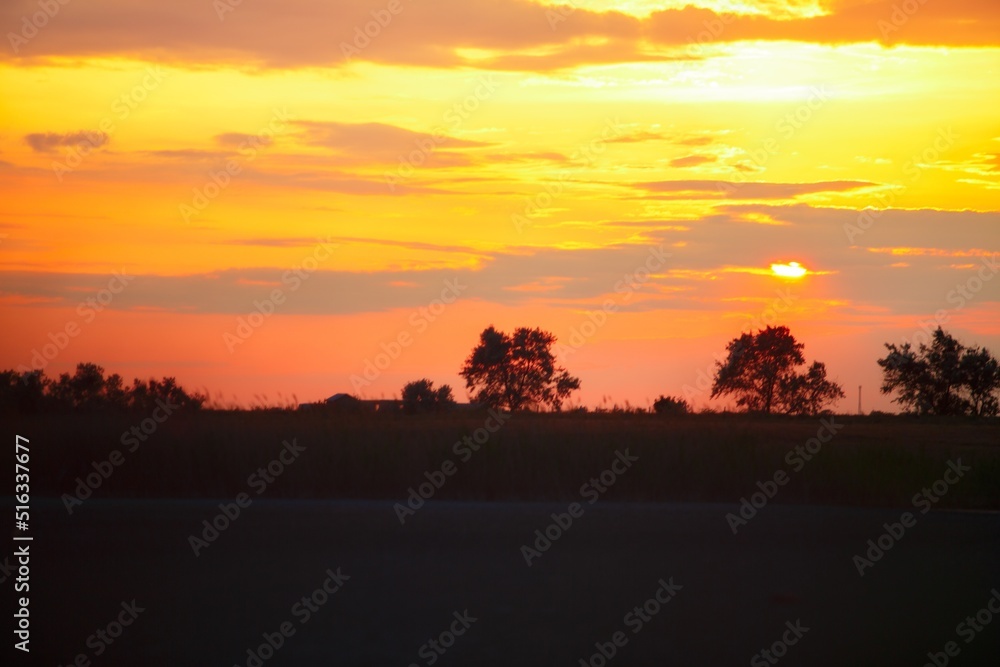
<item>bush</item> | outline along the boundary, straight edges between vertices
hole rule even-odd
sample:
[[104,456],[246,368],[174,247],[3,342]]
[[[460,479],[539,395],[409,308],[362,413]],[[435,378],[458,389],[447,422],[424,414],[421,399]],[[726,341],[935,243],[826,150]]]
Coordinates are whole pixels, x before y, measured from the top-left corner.
[[691,412],[690,407],[685,399],[665,396],[661,396],[653,403],[653,409],[656,414],[661,414],[665,415],[674,414],[687,414]]

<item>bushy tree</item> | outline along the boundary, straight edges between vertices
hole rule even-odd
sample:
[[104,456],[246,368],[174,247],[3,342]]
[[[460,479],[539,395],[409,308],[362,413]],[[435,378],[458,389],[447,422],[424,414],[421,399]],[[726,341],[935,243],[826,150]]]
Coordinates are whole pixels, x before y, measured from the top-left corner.
[[1000,363],[986,348],[970,348],[965,351],[960,362],[960,370],[963,380],[963,384],[967,392],[967,399],[971,414],[975,416],[996,416],[1000,411],[1000,405],[997,394],[1000,389]]
[[674,414],[686,414],[690,412],[690,407],[687,401],[681,398],[670,397],[661,395],[653,404],[653,409],[656,414],[661,414],[665,415]]
[[813,363],[804,374],[799,374],[795,368],[805,363],[802,353],[804,346],[796,341],[787,327],[781,326],[768,328],[744,334],[727,344],[728,355],[725,361],[717,362],[711,398],[730,394],[735,397],[737,405],[751,412],[802,414],[817,414],[826,405],[845,395],[838,384],[827,379],[825,365],[818,362]]
[[581,382],[557,364],[551,349],[556,339],[554,335],[537,328],[519,328],[509,335],[491,326],[481,333],[479,342],[465,362],[460,374],[465,378],[468,389],[473,392],[476,401],[496,407],[516,411],[535,406],[548,406],[558,411],[571,392],[579,388]]
[[103,367],[92,363],[79,363],[73,374],[62,373],[57,380],[48,380],[42,371],[19,372],[11,370],[0,372],[0,409],[22,412],[132,410],[143,412],[150,412],[162,401],[182,410],[199,409],[207,399],[198,393],[190,394],[178,385],[174,378],[150,379],[146,381],[134,380],[131,387],[127,387],[119,374],[105,376]]
[[920,414],[994,416],[998,414],[997,394],[1000,390],[1000,368],[996,359],[984,348],[967,348],[939,327],[933,333],[929,346],[922,342],[916,350],[908,342],[900,345],[885,343],[887,354],[877,362],[883,370],[883,383],[881,389],[882,394],[898,393],[893,400],[903,406],[906,411]]
[[146,382],[135,378],[131,388],[126,395],[127,407],[133,410],[143,412],[149,412],[162,402],[176,406],[182,410],[193,410],[200,409],[208,397],[195,393],[189,393],[177,384],[176,379],[172,377],[165,377],[158,380],[150,377]]
[[116,374],[104,377],[105,369],[99,365],[91,363],[79,363],[73,374],[62,373],[58,379],[48,384],[48,392],[54,406],[58,408],[85,411],[124,409],[128,407],[128,397],[121,376]]
[[29,371],[22,374],[14,370],[0,371],[0,407],[24,414],[41,412],[49,406],[49,398],[46,392],[47,382],[42,371]]
[[401,393],[404,411],[409,413],[428,412],[437,412],[455,404],[451,387],[447,384],[435,389],[431,380],[422,379],[406,384]]
[[825,406],[845,396],[840,386],[828,380],[824,363],[816,361],[802,374],[794,373],[783,378],[779,394],[779,403],[783,411],[790,414],[807,415],[819,414]]

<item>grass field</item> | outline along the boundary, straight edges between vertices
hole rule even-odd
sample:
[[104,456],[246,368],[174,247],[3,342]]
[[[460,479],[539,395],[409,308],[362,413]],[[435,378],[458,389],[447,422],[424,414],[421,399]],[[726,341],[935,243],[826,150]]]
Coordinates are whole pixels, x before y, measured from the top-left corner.
[[[1000,508],[1000,429],[996,422],[888,418],[761,419],[741,415],[513,414],[475,451],[462,439],[486,428],[487,414],[465,412],[420,416],[281,411],[174,414],[142,442],[128,432],[142,417],[93,415],[19,417],[15,428],[32,443],[33,614],[38,660],[69,665],[76,655],[94,656],[94,664],[261,666],[249,653],[286,620],[297,630],[266,665],[431,665],[424,648],[464,609],[478,620],[442,659],[441,665],[599,665],[598,645],[626,627],[627,612],[646,601],[665,577],[684,587],[639,634],[632,628],[614,666],[745,664],[800,620],[810,633],[788,651],[788,665],[917,666],[958,636],[956,624],[983,608],[995,589],[1000,513],[947,510]],[[319,586],[329,568],[340,568],[352,578],[306,623],[294,613],[294,604]],[[98,657],[91,637],[120,612],[123,601],[137,601],[143,616]],[[788,480],[735,535],[728,517],[780,471]],[[995,664],[1000,639],[995,622],[961,650],[961,665]],[[877,556],[869,553],[906,511],[919,517]],[[410,489],[424,484],[434,499],[399,522]],[[77,492],[79,478],[97,488],[68,514],[60,497]],[[915,509],[913,495],[940,488],[926,516]],[[574,501],[586,508],[563,531],[552,532]],[[809,460],[795,451],[819,436],[827,440]],[[859,572],[857,556],[874,559]],[[234,514],[241,493],[251,500]]]
[[[461,441],[486,425],[488,414],[475,412],[419,416],[276,411],[209,411],[171,416],[143,441],[122,435],[143,419],[127,415],[21,416],[15,428],[32,441],[33,463],[48,473],[33,478],[33,494],[52,496],[73,493],[78,481],[118,450],[120,462],[93,493],[93,497],[152,497],[228,498],[245,491],[253,494],[247,478],[277,458],[286,439],[306,448],[262,493],[267,498],[341,498],[402,500],[436,471],[449,472],[434,499],[484,501],[556,501],[580,499],[581,486],[610,467],[619,451],[638,458],[600,497],[620,501],[738,502],[783,470],[789,481],[778,489],[774,502],[892,507],[910,506],[914,495],[943,477],[951,460],[972,468],[933,504],[935,508],[1000,509],[1000,422],[894,417],[833,417],[833,428],[820,431],[823,418],[764,418],[725,414],[667,417],[637,414],[515,414],[476,450]],[[818,433],[829,440],[812,455],[794,453]]]

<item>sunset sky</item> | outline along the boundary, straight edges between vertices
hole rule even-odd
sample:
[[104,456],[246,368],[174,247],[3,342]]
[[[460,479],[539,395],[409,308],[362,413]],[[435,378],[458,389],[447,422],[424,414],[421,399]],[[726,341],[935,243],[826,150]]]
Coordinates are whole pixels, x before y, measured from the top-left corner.
[[[697,407],[726,405],[704,391],[715,360],[743,330],[784,323],[848,394],[836,409],[854,412],[862,384],[865,410],[894,408],[878,391],[883,342],[922,341],[938,321],[962,342],[1000,350],[1000,6],[995,0],[767,1],[582,0],[576,4],[521,0],[177,0],[169,3],[131,0],[7,1],[0,5],[0,257],[1,368],[44,366],[49,377],[91,360],[125,376],[175,375],[181,384],[248,405],[258,395],[315,400],[340,391],[386,398],[421,376],[452,385],[460,401],[467,397],[458,370],[485,327],[539,326],[559,336],[561,362],[583,382],[573,402],[596,407],[604,398],[646,406],[661,393],[686,397]],[[770,267],[795,262],[807,270],[802,277],[781,276]]]

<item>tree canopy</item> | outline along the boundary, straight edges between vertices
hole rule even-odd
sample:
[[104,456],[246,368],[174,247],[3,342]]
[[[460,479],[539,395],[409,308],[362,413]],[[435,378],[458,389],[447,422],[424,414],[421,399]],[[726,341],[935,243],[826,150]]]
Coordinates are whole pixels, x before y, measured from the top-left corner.
[[893,400],[907,411],[919,414],[993,416],[998,414],[998,393],[1000,389],[1000,365],[987,349],[977,347],[967,348],[939,327],[932,334],[930,346],[922,342],[916,350],[907,342],[900,346],[886,343],[887,355],[877,361],[883,371],[883,383],[881,389],[883,394],[898,393]]
[[175,378],[169,377],[145,381],[134,379],[131,386],[126,385],[122,377],[116,373],[106,376],[103,367],[92,363],[79,363],[73,374],[63,373],[56,379],[49,379],[40,371],[19,372],[10,370],[0,372],[0,409],[13,410],[24,413],[52,411],[97,411],[108,410],[148,412],[153,410],[161,400],[179,409],[199,409],[208,398],[196,393],[190,394],[177,384]]
[[845,396],[838,384],[827,379],[825,364],[814,361],[803,374],[795,369],[804,364],[803,344],[797,342],[786,326],[770,327],[755,333],[746,333],[727,344],[728,358],[717,363],[711,397],[730,395],[735,396],[737,405],[751,412],[801,414],[818,414],[828,404]]
[[401,395],[404,411],[409,413],[430,412],[436,412],[455,404],[451,387],[447,384],[435,389],[432,381],[425,378],[406,384],[402,390]]
[[474,395],[474,400],[494,407],[517,411],[532,407],[548,406],[558,411],[569,394],[580,387],[580,381],[557,364],[551,349],[556,340],[554,335],[537,328],[520,327],[509,335],[490,326],[481,333],[479,342],[466,360],[460,373],[465,378],[467,387]]

